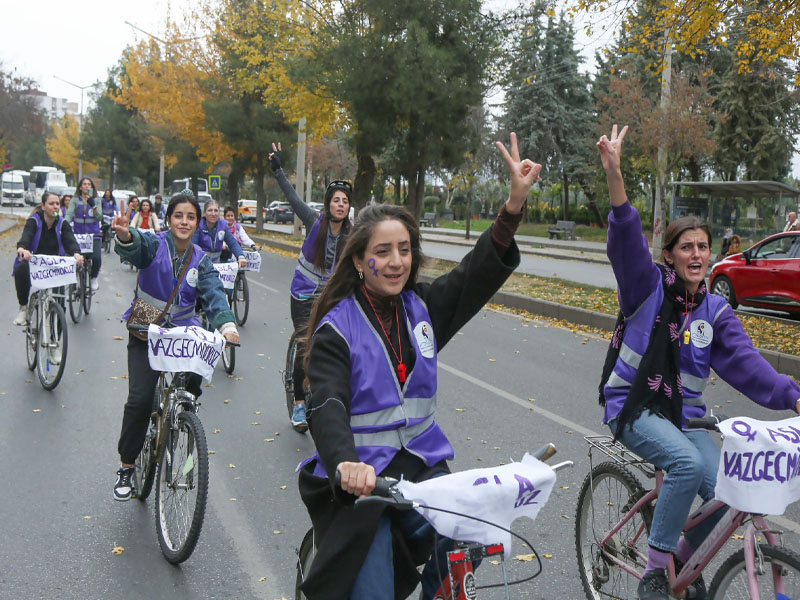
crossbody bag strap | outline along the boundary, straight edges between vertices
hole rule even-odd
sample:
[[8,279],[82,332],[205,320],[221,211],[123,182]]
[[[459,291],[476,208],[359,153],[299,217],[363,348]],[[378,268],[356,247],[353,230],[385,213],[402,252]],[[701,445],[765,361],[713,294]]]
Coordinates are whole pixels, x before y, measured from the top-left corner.
[[190,242],[188,250],[188,256],[184,259],[184,264],[178,277],[177,282],[171,293],[164,310],[165,314],[169,309],[184,278],[191,262],[193,256],[194,244]]

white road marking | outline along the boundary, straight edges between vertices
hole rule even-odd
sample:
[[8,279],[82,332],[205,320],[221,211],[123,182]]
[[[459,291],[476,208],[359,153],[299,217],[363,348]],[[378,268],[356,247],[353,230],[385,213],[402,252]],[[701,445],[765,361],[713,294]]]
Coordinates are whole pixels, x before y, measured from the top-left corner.
[[252,278],[248,278],[248,283],[256,285],[266,289],[269,291],[276,293],[281,293],[280,291],[264,284],[260,282],[256,281]]
[[[444,370],[464,380],[527,409],[531,408],[530,402],[485,382],[475,377],[439,361],[438,366]],[[534,412],[554,422],[564,426],[585,436],[602,435],[537,405]],[[768,520],[774,523],[780,528],[800,534],[800,525],[785,517],[774,515],[766,516]]]

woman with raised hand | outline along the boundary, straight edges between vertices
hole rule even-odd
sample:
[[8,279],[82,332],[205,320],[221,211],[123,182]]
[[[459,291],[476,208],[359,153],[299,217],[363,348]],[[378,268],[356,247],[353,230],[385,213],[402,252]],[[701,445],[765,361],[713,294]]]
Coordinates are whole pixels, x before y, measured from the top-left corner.
[[[637,211],[627,199],[620,164],[622,142],[629,128],[613,126],[610,138],[603,135],[597,143],[608,183],[612,209],[609,219],[607,251],[617,281],[620,311],[604,367],[600,388],[600,402],[604,409],[604,419],[617,440],[666,473],[650,527],[647,566],[638,590],[640,600],[667,600],[670,596],[665,568],[674,552],[678,571],[723,515],[724,508],[681,537],[681,531],[697,494],[706,502],[714,497],[720,451],[706,430],[684,430],[684,419],[705,416],[706,408],[702,395],[712,368],[723,380],[758,404],[777,410],[798,410],[800,406],[800,386],[785,375],[778,374],[756,350],[730,306],[722,297],[707,292],[704,280],[711,254],[711,232],[709,226],[691,215],[671,222],[665,232],[661,261],[653,262]],[[694,599],[707,597],[702,575],[694,584]]]
[[[200,205],[192,195],[177,194],[170,200],[166,213],[169,230],[160,233],[142,232],[130,226],[127,215],[117,216],[113,225],[116,235],[115,250],[121,258],[138,268],[137,295],[168,314],[165,326],[201,325],[195,314],[195,308],[198,303],[207,315],[212,329],[216,329],[230,342],[238,343],[239,335],[220,279],[210,260],[200,248],[191,242],[200,220]],[[118,447],[121,462],[113,492],[115,500],[125,501],[131,498],[134,462],[142,448],[146,434],[159,373],[149,367],[147,342],[129,333],[128,346],[128,397],[125,405]],[[197,397],[201,394],[200,376],[191,375],[186,388]],[[178,289],[171,305],[166,307],[176,285]],[[131,311],[130,307],[122,317],[126,322]]]
[[[317,453],[299,466],[299,490],[313,523],[317,552],[301,588],[309,599],[391,600],[408,596],[420,580],[411,556],[394,556],[392,535],[401,535],[408,549],[425,564],[422,576],[422,599],[431,600],[446,573],[445,552],[453,542],[442,538],[434,556],[433,529],[416,511],[400,512],[380,504],[352,506],[358,496],[371,494],[378,475],[419,482],[450,472],[446,461],[453,458],[453,449],[435,420],[437,381],[437,353],[480,310],[519,264],[519,251],[513,237],[521,217],[527,194],[542,166],[520,158],[515,134],[511,134],[511,153],[501,143],[497,144],[510,172],[510,194],[494,222],[456,268],[428,284],[416,282],[422,259],[419,229],[415,218],[402,206],[372,205],[360,211],[334,272],[314,306],[306,331],[311,338],[306,367],[311,389],[307,417]],[[335,485],[337,470],[342,481]]]
[[[322,211],[317,211],[303,202],[299,197],[283,171],[281,164],[281,144],[272,144],[273,151],[269,156],[271,168],[288,202],[305,226],[306,236],[302,246],[290,288],[290,301],[291,315],[296,336],[302,337],[305,332],[314,299],[320,293],[337,264],[348,233],[351,227],[349,216],[352,187],[350,181],[336,180],[329,183],[326,189]],[[293,371],[294,407],[291,423],[295,430],[303,434],[307,429],[305,406],[306,392],[304,387],[305,373],[302,360],[302,346],[298,346]]]

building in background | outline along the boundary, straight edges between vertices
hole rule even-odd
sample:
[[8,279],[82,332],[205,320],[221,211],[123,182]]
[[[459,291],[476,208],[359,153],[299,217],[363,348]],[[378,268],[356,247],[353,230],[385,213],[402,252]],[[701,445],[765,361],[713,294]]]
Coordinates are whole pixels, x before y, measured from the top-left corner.
[[70,114],[78,118],[79,114],[79,106],[78,102],[71,102],[64,98],[57,98],[49,96],[47,93],[39,90],[31,89],[25,95],[33,99],[39,107],[47,116],[49,120],[58,120],[64,117],[65,114]]

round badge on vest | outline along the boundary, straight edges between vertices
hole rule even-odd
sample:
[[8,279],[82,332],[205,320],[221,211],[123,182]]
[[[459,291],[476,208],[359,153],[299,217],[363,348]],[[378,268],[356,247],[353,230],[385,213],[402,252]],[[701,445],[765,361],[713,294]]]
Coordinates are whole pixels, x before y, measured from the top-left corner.
[[185,278],[186,283],[192,287],[196,287],[198,279],[198,272],[197,268],[190,268],[187,272]]
[[699,348],[704,348],[710,345],[713,340],[713,329],[710,323],[704,320],[697,320],[692,322],[691,327],[691,338],[693,345]]
[[434,344],[433,333],[431,324],[426,321],[420,321],[414,329],[414,335],[421,353],[424,358],[433,358],[434,354]]
[[217,234],[217,236],[218,240],[222,241],[225,237],[225,231],[219,231]]

